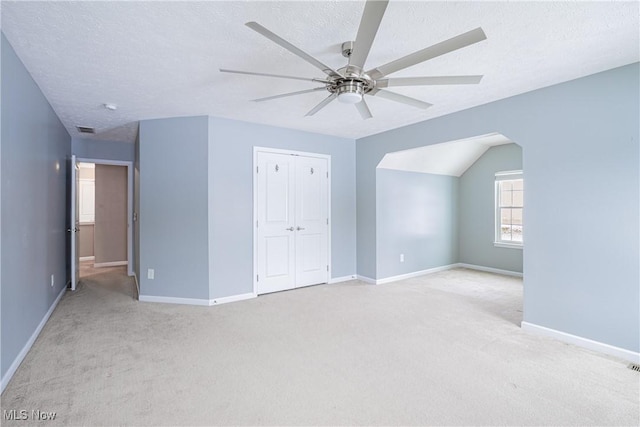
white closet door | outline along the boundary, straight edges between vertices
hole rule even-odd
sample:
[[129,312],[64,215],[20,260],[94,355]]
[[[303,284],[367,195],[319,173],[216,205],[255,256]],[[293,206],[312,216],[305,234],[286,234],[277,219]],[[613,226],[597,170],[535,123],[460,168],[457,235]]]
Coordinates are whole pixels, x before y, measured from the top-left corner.
[[257,290],[259,294],[291,289],[295,287],[295,207],[294,203],[295,193],[295,157],[279,154],[259,152],[257,159],[258,163],[257,196],[257,265],[258,273]]
[[328,278],[328,170],[328,159],[278,153],[258,152],[257,159],[256,201],[257,263],[257,293],[262,294],[327,282]]
[[327,160],[322,158],[307,157],[299,156],[296,160],[296,192],[295,207],[296,229],[296,287],[318,284],[327,282],[328,274],[328,249],[327,244],[328,224],[327,205],[328,189]]

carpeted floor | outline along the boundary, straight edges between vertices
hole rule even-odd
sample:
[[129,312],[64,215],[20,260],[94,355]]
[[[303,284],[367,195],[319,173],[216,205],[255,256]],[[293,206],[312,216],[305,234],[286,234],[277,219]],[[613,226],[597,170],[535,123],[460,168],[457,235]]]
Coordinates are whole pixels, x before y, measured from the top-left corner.
[[181,306],[139,302],[134,299],[134,285],[121,268],[83,277],[78,291],[66,294],[2,396],[1,409],[56,411],[56,420],[45,423],[3,421],[3,425],[504,425],[638,425],[640,418],[640,374],[629,369],[626,362],[521,331],[522,283],[519,279],[462,269],[452,270],[375,287],[358,281],[312,287],[263,296],[256,299],[211,307]]

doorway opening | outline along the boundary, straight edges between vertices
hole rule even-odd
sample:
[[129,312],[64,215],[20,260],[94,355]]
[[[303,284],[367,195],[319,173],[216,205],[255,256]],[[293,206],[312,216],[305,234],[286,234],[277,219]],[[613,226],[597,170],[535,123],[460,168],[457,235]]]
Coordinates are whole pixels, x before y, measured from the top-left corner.
[[79,263],[78,277],[85,285],[94,284],[118,288],[121,293],[131,294],[132,298],[137,298],[137,287],[131,279],[133,275],[132,214],[133,199],[132,194],[133,182],[132,178],[133,166],[131,162],[111,161],[92,159],[77,159],[76,202],[77,210],[76,214],[78,222],[77,231],[78,235],[75,262]]
[[[523,177],[523,148],[499,132],[469,138],[387,153],[378,164],[376,172],[376,261],[377,283],[383,283],[436,271],[454,268],[464,268],[523,278],[523,249],[527,232],[523,218],[526,181]],[[522,318],[523,306],[521,298],[505,318],[518,324],[514,319]]]

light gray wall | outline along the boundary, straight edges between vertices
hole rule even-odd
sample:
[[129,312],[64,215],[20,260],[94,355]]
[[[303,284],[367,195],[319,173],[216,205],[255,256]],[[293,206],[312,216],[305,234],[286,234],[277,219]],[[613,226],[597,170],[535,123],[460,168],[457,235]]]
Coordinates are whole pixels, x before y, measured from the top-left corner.
[[339,277],[356,274],[355,243],[355,152],[353,140],[244,122],[210,117],[210,204],[212,217],[210,225],[211,253],[211,298],[215,298],[252,292],[253,286],[253,147],[258,146],[331,155],[332,178],[331,182],[332,248],[332,276]]
[[94,245],[95,263],[103,263],[127,261],[127,177],[127,167],[95,164],[95,238]]
[[[522,272],[523,254],[521,249],[494,247],[495,233],[495,173],[501,171],[522,170],[522,148],[516,144],[508,144],[489,148],[460,178],[460,192],[459,241],[460,255],[459,262],[517,272]],[[525,236],[527,232],[525,223]]]
[[133,218],[132,222],[133,228],[133,238],[134,240],[133,245],[134,273],[137,280],[139,281],[141,276],[140,263],[140,229],[138,217],[139,217],[140,205],[140,171],[139,154],[140,146],[139,131],[136,136],[135,145],[134,170],[134,185],[133,192],[134,190],[133,201]]
[[[139,161],[139,195],[140,199],[139,214],[140,275],[139,279],[141,295],[204,299],[209,299],[208,238],[208,118],[204,116],[150,120],[141,121],[139,131],[140,146]],[[147,280],[147,271],[150,267],[155,270],[155,280]]]
[[358,274],[370,273],[376,262],[375,230],[375,168],[384,153],[497,132],[503,134],[523,147],[523,168],[526,174],[526,246],[524,250],[524,321],[638,352],[640,348],[639,281],[639,126],[639,65],[630,65],[502,100],[358,140],[357,145],[358,225]]
[[[212,117],[192,117],[143,121],[140,125],[139,181],[140,279],[142,295],[211,299],[253,292],[253,147],[258,146],[332,155],[332,277],[355,275],[355,173],[353,167],[355,160],[354,141],[340,138]],[[147,268],[155,268],[155,280],[147,279]]]
[[[66,228],[67,160],[70,155],[70,136],[2,33],[1,40],[1,168],[1,278],[1,371],[3,380],[9,368],[34,332],[56,298],[65,287],[67,282],[66,259]],[[54,287],[49,286],[52,273],[56,279]]]
[[[376,177],[377,181],[376,199],[377,209],[377,278],[380,279],[424,270],[458,262],[458,177],[382,169],[377,169]],[[400,254],[404,254],[404,262],[400,262]]]
[[[376,145],[377,136],[356,140],[356,221],[357,241],[356,245],[357,265],[356,269],[358,275],[373,279],[377,279],[376,251],[377,251],[376,228],[376,167],[386,152],[382,152],[381,157],[377,151],[368,146],[368,141],[373,140]],[[382,138],[383,142],[388,140]]]
[[123,161],[134,161],[135,157],[135,148],[134,144],[128,142],[114,141],[99,140],[83,138],[73,137],[71,144],[72,154],[75,154],[78,158]]

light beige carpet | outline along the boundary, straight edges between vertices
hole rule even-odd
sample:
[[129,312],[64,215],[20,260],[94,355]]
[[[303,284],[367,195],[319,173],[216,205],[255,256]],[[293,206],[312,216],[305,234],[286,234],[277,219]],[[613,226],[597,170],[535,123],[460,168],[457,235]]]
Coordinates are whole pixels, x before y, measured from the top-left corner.
[[[311,287],[214,307],[199,307],[135,302],[132,281],[117,270],[86,277],[77,292],[66,294],[2,397],[1,409],[56,411],[56,420],[39,425],[557,425],[638,425],[640,376],[623,361],[520,331],[522,283],[519,279],[459,269],[374,287],[358,281]],[[6,422],[2,425],[31,425],[32,421]]]

